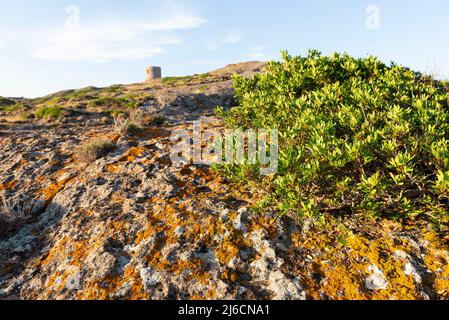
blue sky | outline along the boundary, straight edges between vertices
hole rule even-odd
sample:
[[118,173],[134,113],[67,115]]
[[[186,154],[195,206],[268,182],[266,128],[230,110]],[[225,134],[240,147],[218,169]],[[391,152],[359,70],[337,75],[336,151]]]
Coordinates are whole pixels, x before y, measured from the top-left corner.
[[377,55],[385,61],[393,61],[449,79],[449,1],[443,0],[283,0],[182,0],[163,1],[143,0],[58,0],[0,0],[0,96],[14,96],[37,97],[60,90],[89,86],[105,86],[118,83],[133,83],[143,81],[146,65],[161,65],[165,76],[182,75],[206,72],[238,61],[279,59],[281,50],[287,49],[293,54],[304,54],[309,48],[318,49],[326,53],[345,51],[357,56]]

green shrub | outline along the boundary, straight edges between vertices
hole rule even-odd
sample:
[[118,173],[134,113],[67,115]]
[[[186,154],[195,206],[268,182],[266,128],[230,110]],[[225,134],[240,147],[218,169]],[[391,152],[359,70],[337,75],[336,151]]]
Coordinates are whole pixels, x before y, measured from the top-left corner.
[[162,83],[167,86],[174,86],[186,83],[190,81],[195,78],[192,76],[183,76],[179,77],[166,77],[162,79]]
[[37,118],[50,119],[56,119],[62,116],[62,109],[58,107],[42,107],[38,109],[37,109],[34,114]]
[[64,100],[61,99],[61,97],[53,96],[46,96],[48,97],[38,98],[34,100],[33,99],[33,104],[39,107],[56,107],[64,103]]
[[176,77],[176,76],[172,77],[168,77],[162,78],[162,83],[167,86],[172,86],[185,85],[192,82],[193,81],[198,82],[198,80],[203,80],[208,78],[210,74],[208,73],[204,73],[202,74],[196,74],[192,76],[180,76]]
[[120,84],[115,84],[117,85],[113,85],[105,89],[108,91],[112,93],[120,92],[120,91],[124,90],[124,86]]
[[136,102],[132,99],[129,97],[119,98],[105,97],[101,97],[89,102],[88,107],[89,108],[103,107],[112,108],[126,108],[131,109],[136,107]]
[[180,81],[181,78],[179,77],[166,77],[162,79],[162,83],[165,85],[169,86],[172,85],[176,85],[177,82]]
[[19,103],[15,103],[15,104],[4,106],[0,106],[0,111],[11,112],[18,111],[23,109],[26,107],[23,104]]
[[123,115],[125,112],[122,110],[113,108],[113,109],[107,111],[110,116],[115,117],[120,116],[118,115]]
[[[427,215],[438,220],[447,218],[449,193],[449,114],[447,84],[394,64],[386,65],[374,57],[356,59],[346,54],[335,54],[326,57],[315,51],[310,51],[307,57],[293,57],[284,52],[282,62],[270,62],[266,73],[258,74],[249,79],[239,76],[234,76],[234,84],[239,105],[229,111],[219,110],[228,126],[235,128],[275,128],[279,130],[279,171],[274,177],[256,179],[260,186],[267,187],[271,203],[276,204],[281,213],[295,213],[300,216],[307,215],[361,213],[377,216],[402,218]],[[256,177],[258,165],[221,167],[231,178]]]
[[91,86],[90,87],[82,88],[83,89],[74,90],[70,92],[64,96],[64,99],[71,100],[80,100],[85,99],[85,98],[96,94],[96,93],[99,89],[95,87]]
[[0,108],[6,107],[16,104],[16,101],[9,99],[1,97],[0,98]]
[[155,115],[151,117],[150,123],[157,126],[161,126],[166,123],[167,119],[165,116],[161,115]]
[[143,113],[139,110],[135,110],[130,114],[128,115],[124,113],[119,114],[114,117],[114,132],[121,136],[132,135],[138,134],[143,131],[145,117]]

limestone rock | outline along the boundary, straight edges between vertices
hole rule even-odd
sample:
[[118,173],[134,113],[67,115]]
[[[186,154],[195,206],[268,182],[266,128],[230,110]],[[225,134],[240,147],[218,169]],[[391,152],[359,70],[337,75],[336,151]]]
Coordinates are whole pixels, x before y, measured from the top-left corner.
[[371,275],[365,279],[365,287],[369,290],[377,291],[378,290],[385,290],[389,284],[382,271],[375,265],[371,265],[367,267],[367,272]]

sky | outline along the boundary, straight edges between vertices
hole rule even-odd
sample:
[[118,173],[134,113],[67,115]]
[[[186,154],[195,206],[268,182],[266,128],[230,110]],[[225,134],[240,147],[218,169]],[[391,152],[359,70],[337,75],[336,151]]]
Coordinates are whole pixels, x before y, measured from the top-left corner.
[[317,49],[326,54],[334,52],[347,52],[355,56],[376,55],[386,62],[393,61],[442,78],[449,78],[449,1],[445,0],[214,0],[70,0],[0,0],[0,96],[32,98],[49,94],[60,90],[81,88],[92,85],[98,87],[144,81],[146,65],[162,66],[163,76],[179,76],[206,72],[237,62],[257,60],[279,60],[283,49],[293,54],[305,54],[308,49]]

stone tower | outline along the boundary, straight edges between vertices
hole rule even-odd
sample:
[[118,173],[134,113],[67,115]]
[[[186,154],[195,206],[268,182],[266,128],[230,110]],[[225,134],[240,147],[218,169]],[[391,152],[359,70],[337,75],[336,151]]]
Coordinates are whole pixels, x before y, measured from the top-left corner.
[[146,74],[147,76],[146,81],[150,81],[154,79],[158,79],[162,77],[162,73],[161,68],[162,67],[150,66],[146,68]]

